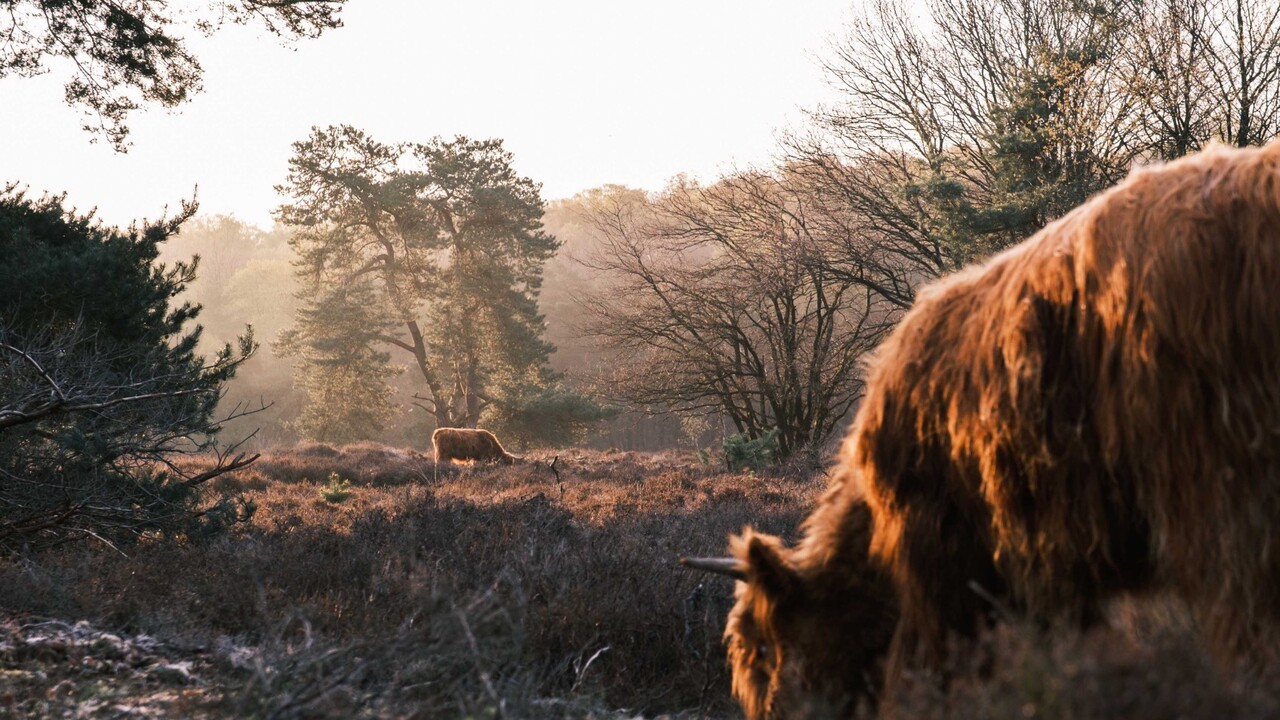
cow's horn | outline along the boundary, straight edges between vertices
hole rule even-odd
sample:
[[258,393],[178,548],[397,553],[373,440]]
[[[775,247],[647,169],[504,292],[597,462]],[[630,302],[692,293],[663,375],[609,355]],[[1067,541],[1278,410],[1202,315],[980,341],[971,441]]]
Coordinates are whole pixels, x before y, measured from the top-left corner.
[[741,581],[746,581],[746,573],[738,559],[730,557],[712,558],[695,558],[683,557],[678,561],[686,567],[728,576]]

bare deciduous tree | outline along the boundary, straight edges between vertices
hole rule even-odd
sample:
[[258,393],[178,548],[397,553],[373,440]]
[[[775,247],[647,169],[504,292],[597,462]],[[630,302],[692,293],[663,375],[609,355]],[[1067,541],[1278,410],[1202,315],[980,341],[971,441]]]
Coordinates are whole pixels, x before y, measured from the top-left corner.
[[1216,0],[1210,4],[1210,85],[1215,91],[1211,100],[1219,109],[1215,134],[1226,142],[1241,147],[1264,142],[1280,131],[1280,3],[1246,0]]
[[1134,95],[1139,101],[1138,121],[1141,126],[1144,144],[1153,156],[1163,159],[1176,158],[1198,149],[1213,135],[1215,114],[1209,66],[1213,58],[1211,0],[1152,0],[1135,13],[1132,42],[1124,56]]
[[1060,3],[1049,0],[964,0],[929,3],[927,18],[918,18],[901,0],[873,0],[835,45],[824,66],[842,101],[814,112],[814,132],[788,141],[792,162],[824,199],[825,241],[833,242],[831,271],[868,289],[890,306],[909,307],[918,284],[1022,239],[1120,178],[1136,163],[1178,157],[1215,139],[1239,145],[1262,143],[1280,131],[1280,5],[1239,0],[1123,0],[1099,4]]
[[1133,18],[1121,56],[1125,59],[1151,157],[1169,159],[1191,152],[1214,139],[1238,146],[1264,143],[1280,131],[1280,5],[1236,0],[1133,0],[1129,13]]
[[614,281],[584,305],[594,314],[588,329],[616,354],[610,385],[616,397],[642,405],[661,405],[688,412],[722,410],[740,432],[754,439],[775,427],[783,456],[827,438],[861,395],[860,357],[874,344],[884,319],[866,290],[830,274],[813,256],[825,245],[814,237],[810,200],[799,176],[750,172],[728,177],[707,188],[682,180],[651,201],[621,192],[598,196],[588,217],[602,235],[600,250],[587,263]]
[[922,24],[898,0],[875,0],[835,46],[824,68],[843,101],[814,112],[816,132],[788,141],[793,166],[806,176],[825,206],[823,216],[832,225],[821,236],[833,245],[831,271],[866,288],[891,307],[908,308],[918,284],[1026,236],[1094,191],[1121,177],[1138,151],[1131,121],[1133,100],[1119,80],[1122,69],[1115,56],[1122,21],[1106,11],[1038,0],[964,0],[930,5],[933,27]]

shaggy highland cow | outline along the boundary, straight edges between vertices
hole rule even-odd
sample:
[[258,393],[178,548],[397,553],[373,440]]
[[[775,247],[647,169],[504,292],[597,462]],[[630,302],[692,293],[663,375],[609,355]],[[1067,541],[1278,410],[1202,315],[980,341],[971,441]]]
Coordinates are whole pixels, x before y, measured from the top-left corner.
[[452,461],[497,462],[508,465],[516,464],[521,459],[508,453],[501,445],[493,433],[483,429],[457,428],[438,428],[433,432],[432,439],[436,463]]
[[1096,622],[1108,600],[1128,591],[1165,590],[1180,596],[1196,616],[1211,648],[1226,662],[1273,663],[1280,617],[1280,141],[1262,149],[1214,148],[1169,164],[1139,171],[1007,252],[928,287],[869,364],[867,393],[842,448],[831,486],[803,527],[803,538],[794,549],[750,530],[732,540],[733,558],[685,561],[741,579],[725,633],[735,692],[750,718],[776,717],[816,706],[842,713],[911,666],[939,667],[949,636],[973,636],[997,603],[1040,621]]

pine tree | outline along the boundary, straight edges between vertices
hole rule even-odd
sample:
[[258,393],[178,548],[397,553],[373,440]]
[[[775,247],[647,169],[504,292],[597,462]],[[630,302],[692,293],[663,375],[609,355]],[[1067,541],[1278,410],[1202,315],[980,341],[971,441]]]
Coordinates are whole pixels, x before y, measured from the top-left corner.
[[390,329],[387,320],[378,316],[372,284],[367,278],[359,278],[345,286],[306,287],[301,293],[304,303],[298,312],[299,324],[283,333],[276,345],[277,353],[295,359],[295,385],[307,395],[307,401],[300,415],[291,425],[301,436],[327,442],[345,443],[374,438],[387,428],[395,412],[392,403],[393,388],[387,382],[401,370],[391,365],[389,353],[379,349],[379,338]]
[[[334,312],[301,314],[290,338],[307,344],[326,336],[370,350],[379,345],[402,353],[421,378],[423,389],[417,396],[439,426],[476,426],[487,413],[519,414],[519,404],[556,380],[546,365],[553,347],[543,339],[544,325],[537,303],[544,263],[554,254],[558,243],[540,229],[543,206],[539,185],[514,171],[511,156],[498,140],[433,139],[425,143],[383,144],[350,126],[315,129],[307,140],[296,143],[287,181],[278,189],[292,201],[279,209],[280,220],[297,228],[293,239],[298,277],[314,294],[359,283],[368,286],[368,299],[351,312],[370,317],[366,323],[337,323]],[[337,364],[321,364],[304,359],[299,368],[302,375],[347,372]],[[366,362],[365,373],[386,372],[376,363]],[[336,291],[331,300],[342,306]]]
[[945,246],[958,264],[968,263],[1025,239],[1115,181],[1115,164],[1097,156],[1093,143],[1099,116],[1088,111],[1092,69],[1103,60],[1115,28],[1102,22],[1100,28],[1064,48],[1040,47],[1033,54],[1034,62],[1011,75],[1008,98],[987,108],[990,129],[982,139],[983,173],[975,172],[969,163],[950,163],[944,157],[925,184],[923,194],[933,205]]
[[340,12],[346,0],[215,0],[192,7],[176,7],[178,3],[132,0],[93,2],[82,0],[3,0],[0,15],[0,76],[32,77],[53,71],[70,75],[63,93],[68,104],[84,108],[84,129],[106,137],[119,152],[127,149],[129,132],[126,121],[130,113],[151,103],[172,109],[201,90],[203,70],[184,37],[193,29],[207,35],[226,23],[258,23],[272,33],[284,37],[314,37],[341,25]]
[[174,455],[212,450],[221,423],[213,418],[222,387],[255,349],[251,333],[241,337],[238,351],[227,344],[210,359],[196,353],[202,328],[192,325],[201,307],[173,302],[196,276],[197,262],[158,263],[159,248],[196,210],[189,204],[174,218],[123,232],[65,210],[59,197],[30,200],[12,187],[0,191],[0,315],[0,552],[91,537],[120,544],[146,533],[192,533],[234,512],[227,501],[201,511],[201,486],[211,478],[254,459],[224,455],[213,469],[196,471],[173,461]]

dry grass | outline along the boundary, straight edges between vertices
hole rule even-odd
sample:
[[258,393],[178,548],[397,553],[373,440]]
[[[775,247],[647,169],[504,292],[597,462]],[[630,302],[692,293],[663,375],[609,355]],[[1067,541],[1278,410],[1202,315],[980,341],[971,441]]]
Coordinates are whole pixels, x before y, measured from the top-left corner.
[[1086,633],[1050,632],[1018,623],[1001,626],[954,658],[945,687],[936,677],[910,677],[898,697],[894,716],[921,720],[1035,718],[1055,720],[1208,720],[1213,719],[1258,720],[1280,716],[1274,684],[1257,679],[1228,681],[1200,646],[1180,610],[1170,613],[1168,605],[1153,601],[1121,602],[1122,608],[1139,616],[1143,622],[1118,617],[1111,628]]
[[[259,507],[251,523],[229,536],[196,544],[159,543],[131,550],[128,559],[107,549],[44,555],[0,570],[0,606],[14,613],[87,621],[119,632],[151,634],[214,656],[221,673],[207,681],[225,689],[204,711],[211,715],[275,717],[444,716],[562,717],[625,708],[642,713],[731,711],[719,638],[733,589],[727,580],[697,576],[675,564],[680,553],[720,553],[727,534],[751,522],[782,534],[796,529],[818,486],[798,479],[723,474],[686,456],[571,452],[558,457],[559,481],[545,463],[511,467],[441,467],[420,455],[369,445],[335,448],[314,444],[268,455],[255,466],[220,480],[223,488],[240,490]],[[328,502],[321,493],[333,475],[351,482],[345,501]]]
[[[691,455],[564,451],[553,471],[543,462],[513,467],[436,467],[426,456],[370,444],[336,447],[312,444],[269,454],[254,466],[219,480],[223,488],[241,491],[260,507],[250,523],[228,536],[193,544],[155,543],[130,549],[128,558],[104,547],[26,557],[0,569],[0,715],[118,717],[126,712],[227,717],[602,717],[663,714],[733,716],[720,637],[733,590],[729,581],[686,572],[674,562],[679,554],[720,554],[727,534],[749,524],[791,538],[825,482],[797,469],[772,475],[729,474],[700,465]],[[917,677],[899,701],[900,716],[930,718],[1246,718],[1274,716],[1278,708],[1253,690],[1224,685],[1171,613],[1137,612],[1117,623],[1129,631],[1053,638],[1024,628],[1002,628],[973,651],[958,655],[947,686]],[[76,639],[52,651],[33,643],[47,617],[74,624]],[[91,651],[106,642],[148,649],[138,660],[111,664]],[[325,500],[325,487],[346,479],[345,500]],[[191,669],[187,678],[165,672],[175,665]]]

